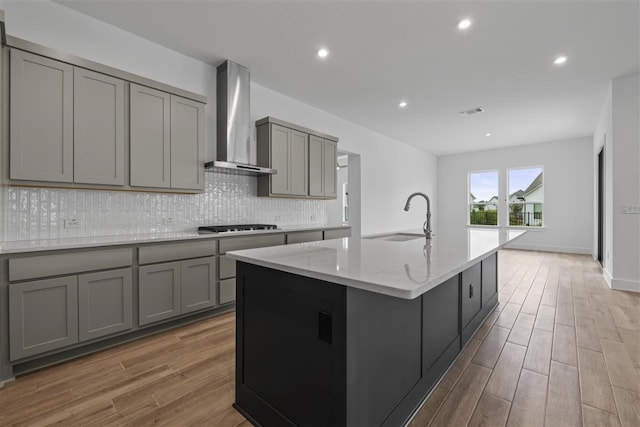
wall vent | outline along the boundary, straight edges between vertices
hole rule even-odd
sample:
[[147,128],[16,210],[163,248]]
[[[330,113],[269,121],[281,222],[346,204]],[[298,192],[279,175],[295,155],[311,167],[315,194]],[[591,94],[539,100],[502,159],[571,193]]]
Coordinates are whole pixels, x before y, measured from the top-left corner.
[[460,111],[459,114],[466,115],[471,115],[478,114],[484,112],[484,109],[480,107],[477,107],[475,108],[463,111]]

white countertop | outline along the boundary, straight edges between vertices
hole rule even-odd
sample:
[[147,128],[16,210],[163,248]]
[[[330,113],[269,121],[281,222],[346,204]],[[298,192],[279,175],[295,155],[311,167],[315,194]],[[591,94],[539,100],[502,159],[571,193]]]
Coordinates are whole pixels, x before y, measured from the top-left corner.
[[197,239],[216,239],[255,235],[260,234],[286,233],[349,228],[349,225],[332,225],[304,226],[286,226],[273,230],[261,230],[215,233],[206,233],[200,234],[196,231],[174,232],[165,232],[107,236],[86,237],[51,239],[15,241],[4,242],[0,247],[0,254],[9,254],[56,250],[74,249],[106,246],[140,244],[159,242],[166,242]]
[[[454,230],[437,230],[431,241],[421,238],[401,242],[367,238],[357,239],[349,238],[230,252],[226,255],[237,260],[308,277],[396,297],[407,299],[415,298],[488,256],[526,232],[522,230],[506,230],[462,227]],[[407,232],[420,234],[421,230],[411,230]]]

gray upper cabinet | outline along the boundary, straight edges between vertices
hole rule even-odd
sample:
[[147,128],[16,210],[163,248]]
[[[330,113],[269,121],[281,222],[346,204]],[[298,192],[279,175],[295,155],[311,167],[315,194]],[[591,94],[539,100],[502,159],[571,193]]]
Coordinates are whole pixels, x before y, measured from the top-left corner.
[[269,117],[256,121],[257,131],[257,155],[258,165],[265,167],[270,167],[278,171],[275,175],[262,176],[258,177],[258,196],[266,196],[304,198],[336,198],[336,168],[337,138]]
[[310,135],[309,140],[309,196],[317,197],[336,198],[336,182],[337,142],[319,137],[314,135]]
[[323,153],[324,139],[321,138],[314,135],[310,135],[309,140],[309,196],[324,196],[324,180],[323,159],[324,161]]
[[265,183],[270,184],[264,189],[265,195],[274,195],[287,196],[306,195],[308,186],[307,177],[308,135],[304,133],[276,124],[266,124],[264,128],[258,130],[258,165],[267,166],[277,170],[276,175],[261,177],[266,179]]
[[181,261],[181,296],[182,314],[184,314],[206,308],[213,307],[216,303],[216,287],[215,289],[216,275],[215,268],[216,266],[215,257],[210,257]]
[[132,268],[114,270],[78,275],[78,296],[79,342],[84,341],[131,329],[133,325],[132,320]]
[[74,182],[92,184],[125,185],[125,106],[124,81],[98,73],[80,68],[74,68]]
[[10,179],[61,182],[73,182],[73,66],[47,58],[14,49],[10,50],[10,78],[11,84],[10,99]]
[[130,84],[130,186],[169,188],[171,183],[170,111],[170,95],[164,92],[135,84]]
[[204,187],[204,104],[135,84],[131,84],[130,97],[130,186],[139,187],[172,188],[182,190],[195,190],[202,191]]
[[74,344],[78,342],[77,276],[70,276],[9,285],[10,360],[15,360]]
[[204,104],[173,95],[171,95],[171,188],[183,189],[204,190]]
[[337,175],[337,142],[326,140],[325,138],[323,148],[323,168],[324,192],[324,196],[328,198],[335,198],[337,195],[336,187]]

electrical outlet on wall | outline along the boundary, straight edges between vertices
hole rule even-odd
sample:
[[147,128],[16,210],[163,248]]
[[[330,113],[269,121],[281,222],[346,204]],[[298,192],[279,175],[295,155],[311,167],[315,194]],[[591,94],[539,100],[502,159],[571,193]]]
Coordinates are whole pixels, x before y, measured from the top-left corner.
[[634,205],[622,205],[621,208],[621,213],[624,214],[640,214],[640,206]]
[[65,229],[69,229],[80,228],[81,226],[81,222],[79,219],[73,218],[69,218],[71,219],[65,219],[64,222],[64,227]]
[[310,218],[310,219],[312,222],[315,221],[315,215],[311,215]]

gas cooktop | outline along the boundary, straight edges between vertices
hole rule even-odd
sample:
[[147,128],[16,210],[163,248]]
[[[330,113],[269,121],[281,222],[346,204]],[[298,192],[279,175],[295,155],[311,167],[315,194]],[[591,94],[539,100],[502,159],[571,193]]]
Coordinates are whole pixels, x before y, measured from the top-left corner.
[[219,233],[228,232],[243,231],[264,230],[268,230],[277,229],[277,226],[272,224],[236,224],[232,225],[225,225],[203,226],[198,227],[198,232],[203,233]]

